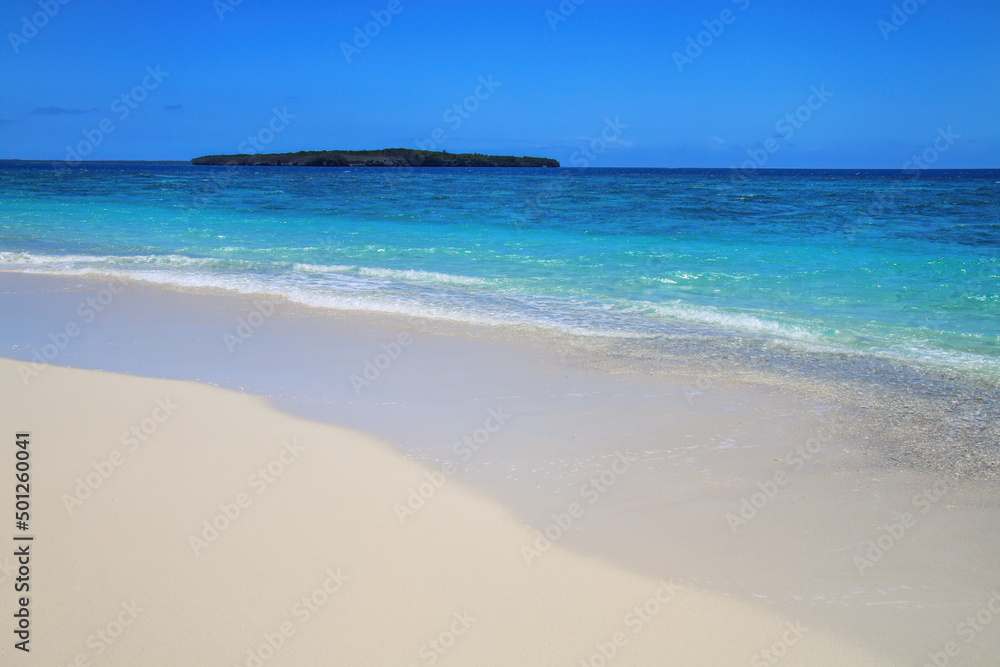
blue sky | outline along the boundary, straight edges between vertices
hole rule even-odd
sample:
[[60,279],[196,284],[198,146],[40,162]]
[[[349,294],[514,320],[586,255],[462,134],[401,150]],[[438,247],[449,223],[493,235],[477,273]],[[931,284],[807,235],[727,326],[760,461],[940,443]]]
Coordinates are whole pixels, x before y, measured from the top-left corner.
[[[565,165],[735,167],[755,158],[762,167],[899,167],[925,152],[936,168],[1000,166],[1000,4],[995,0],[812,0],[713,0],[701,2],[522,1],[350,0],[323,1],[205,0],[144,1],[70,0],[5,0],[0,11],[0,158],[63,159],[82,144],[88,159],[188,159],[201,154],[239,152],[251,136],[265,153],[311,149],[404,147],[553,156]],[[354,38],[377,17],[386,25],[368,26],[374,37]]]

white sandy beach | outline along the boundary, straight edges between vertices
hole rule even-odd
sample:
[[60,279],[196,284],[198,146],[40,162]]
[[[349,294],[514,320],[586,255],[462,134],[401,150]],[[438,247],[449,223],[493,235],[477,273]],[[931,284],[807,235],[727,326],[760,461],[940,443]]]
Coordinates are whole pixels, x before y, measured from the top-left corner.
[[[996,499],[987,485],[889,465],[845,431],[830,430],[820,403],[797,402],[776,388],[632,377],[590,367],[581,350],[505,342],[486,331],[414,326],[412,321],[313,313],[281,304],[238,353],[227,353],[224,336],[253,306],[252,296],[187,294],[130,282],[57,360],[68,364],[193,376],[201,383],[30,364],[30,351],[0,363],[9,467],[13,469],[16,432],[31,432],[31,654],[0,646],[3,664],[214,665],[895,665],[929,660],[957,642],[962,664],[986,665],[997,649],[1000,625],[984,626],[967,644],[956,629],[966,616],[987,609],[995,582]],[[91,280],[8,276],[2,298],[6,312],[34,312],[15,334],[36,349],[76,315],[76,305],[105,287]],[[378,381],[356,393],[349,378],[404,329],[414,341]],[[207,381],[275,388],[269,399],[207,385]],[[857,565],[902,522],[905,530],[865,567]],[[13,498],[13,475],[0,475],[0,497]],[[13,626],[14,598],[5,594],[0,612]],[[0,560],[5,587],[11,583],[13,558]],[[274,404],[322,418],[321,422],[281,411]],[[915,495],[948,484],[940,496]]]
[[[516,665],[585,664],[603,648],[619,664],[748,664],[754,655],[787,638],[788,664],[888,664],[848,640],[726,597],[636,575],[554,545],[528,566],[521,549],[537,539],[503,507],[450,478],[405,525],[397,517],[393,504],[427,479],[427,470],[365,434],[284,415],[257,398],[197,384],[50,367],[29,391],[20,382],[15,361],[0,362],[7,430],[30,429],[33,494],[30,657],[4,649],[6,664],[197,664]],[[12,618],[11,598],[4,596],[4,618]],[[5,475],[2,493],[11,497],[10,475]],[[122,437],[135,427],[145,439]]]

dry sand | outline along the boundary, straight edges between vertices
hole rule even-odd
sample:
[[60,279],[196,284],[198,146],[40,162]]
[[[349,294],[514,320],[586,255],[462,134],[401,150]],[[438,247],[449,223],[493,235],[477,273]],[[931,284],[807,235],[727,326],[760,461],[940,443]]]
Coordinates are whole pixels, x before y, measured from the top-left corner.
[[[558,540],[529,566],[521,549],[538,538],[500,504],[451,477],[403,524],[393,507],[427,479],[429,470],[368,435],[283,414],[259,398],[200,384],[50,367],[25,388],[15,361],[1,362],[4,445],[0,462],[0,498],[12,505],[15,432],[31,431],[31,654],[13,650],[13,575],[5,568],[0,608],[4,623],[0,660],[3,664],[114,665],[602,665],[601,649],[614,655],[607,665],[774,665],[761,653],[774,646],[782,665],[868,665],[893,664],[851,640],[737,599],[639,575],[564,548]],[[3,539],[12,552],[11,527]],[[142,439],[125,435],[136,427]]]

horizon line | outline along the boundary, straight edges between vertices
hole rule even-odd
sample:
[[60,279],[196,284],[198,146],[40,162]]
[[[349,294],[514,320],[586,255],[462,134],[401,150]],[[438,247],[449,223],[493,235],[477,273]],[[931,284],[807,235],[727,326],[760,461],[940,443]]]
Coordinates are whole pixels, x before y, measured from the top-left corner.
[[[940,172],[945,171],[976,170],[982,171],[1000,170],[1000,166],[984,167],[965,166],[961,167],[926,168],[882,167],[824,167],[820,166],[798,167],[761,167],[752,169],[730,166],[643,166],[637,165],[591,166],[581,167],[560,165],[559,169],[569,169],[582,171],[596,169],[656,169],[673,170],[688,169],[738,171],[755,173],[760,172],[818,170],[829,171],[858,171]],[[113,159],[72,161],[57,159],[23,158],[0,158],[0,162],[24,162],[62,164],[76,166],[90,164],[113,163],[142,163],[181,164],[199,167],[209,167],[218,166],[286,169],[290,166],[262,165],[194,165],[191,160],[151,159]],[[301,166],[292,168],[313,169],[344,169],[351,168],[396,169],[410,168],[419,169],[445,169],[468,168],[493,169],[530,169],[534,167],[452,167],[378,166],[360,165],[355,167],[315,166]],[[543,168],[537,168],[551,170],[551,167]]]

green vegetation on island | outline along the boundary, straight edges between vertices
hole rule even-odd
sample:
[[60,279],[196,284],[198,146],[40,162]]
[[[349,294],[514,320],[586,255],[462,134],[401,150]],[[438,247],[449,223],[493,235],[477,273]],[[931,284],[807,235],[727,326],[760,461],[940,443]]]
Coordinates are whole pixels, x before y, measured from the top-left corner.
[[294,153],[215,155],[198,157],[191,160],[193,165],[278,166],[339,167],[543,167],[552,168],[559,167],[560,163],[555,159],[536,157],[496,156],[477,153],[454,153],[397,148],[357,151],[302,151]]

